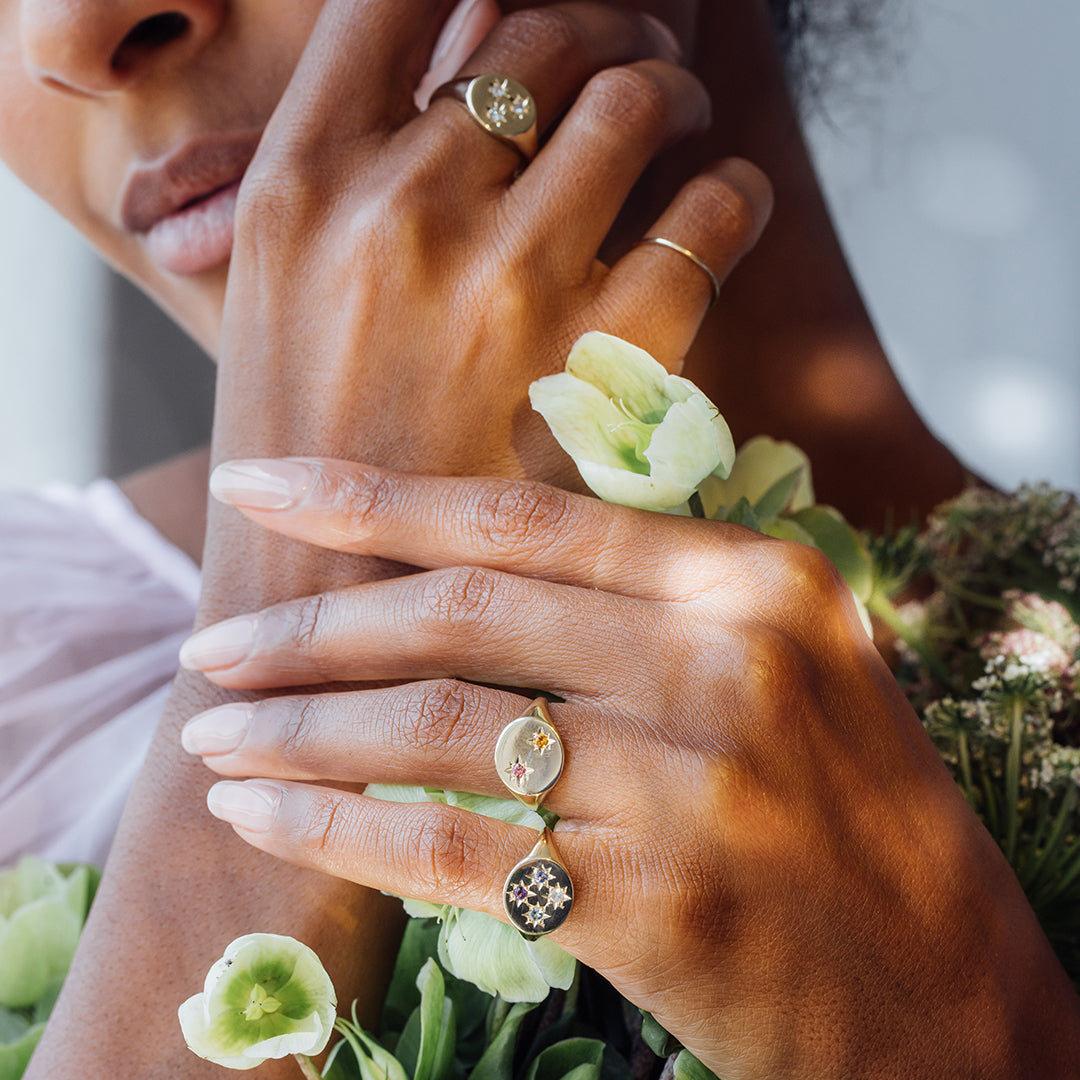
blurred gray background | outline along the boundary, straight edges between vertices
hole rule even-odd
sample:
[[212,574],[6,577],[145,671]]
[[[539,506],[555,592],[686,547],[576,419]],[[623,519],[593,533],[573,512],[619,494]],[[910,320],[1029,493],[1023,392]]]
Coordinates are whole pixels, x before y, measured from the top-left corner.
[[[826,113],[811,120],[810,136],[845,245],[888,349],[911,396],[933,427],[974,468],[1003,486],[1037,478],[1080,489],[1080,207],[1080,142],[1074,137],[1080,99],[1075,73],[1075,42],[1080,40],[1080,6],[1059,0],[909,0],[894,18],[890,47],[861,66],[861,74],[841,73],[829,94]],[[22,488],[54,481],[84,482],[103,473],[115,476],[197,444],[208,432],[213,375],[209,361],[128,285],[106,270],[75,234],[0,170],[0,335],[6,391],[0,396],[0,485]]]

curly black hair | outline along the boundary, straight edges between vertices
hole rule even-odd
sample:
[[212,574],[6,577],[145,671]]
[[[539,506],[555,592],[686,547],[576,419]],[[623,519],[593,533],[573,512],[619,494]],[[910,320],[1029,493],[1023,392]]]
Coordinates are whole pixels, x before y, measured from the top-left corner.
[[823,92],[835,80],[837,67],[846,68],[858,65],[859,58],[888,56],[889,51],[883,17],[886,0],[768,0],[777,39],[784,58],[790,83],[804,103],[819,103]]

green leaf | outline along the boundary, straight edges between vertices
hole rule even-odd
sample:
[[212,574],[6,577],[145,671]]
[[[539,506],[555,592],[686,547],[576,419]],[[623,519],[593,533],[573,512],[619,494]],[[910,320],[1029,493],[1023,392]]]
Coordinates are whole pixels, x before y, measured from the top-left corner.
[[746,497],[742,497],[728,510],[725,520],[730,523],[741,525],[760,532],[760,525],[754,510]]
[[690,1051],[684,1049],[679,1054],[674,1063],[673,1073],[675,1080],[718,1080],[715,1074],[698,1060]]
[[599,1080],[604,1044],[601,1040],[582,1038],[570,1038],[562,1041],[542,1051],[532,1062],[526,1074],[525,1080]]
[[418,1005],[408,1019],[401,1034],[393,1048],[395,1055],[407,1074],[414,1074],[420,1053],[421,1031],[421,1009]]
[[537,1003],[521,1002],[512,1005],[495,1032],[487,1049],[469,1076],[469,1080],[505,1080],[512,1076],[512,1066],[518,1033],[525,1016],[537,1007]]
[[452,1002],[446,999],[443,974],[433,960],[429,959],[422,968],[416,981],[421,993],[419,1050],[413,1075],[414,1080],[441,1080],[452,1062],[456,1041],[456,1026]]
[[430,958],[436,955],[439,932],[439,926],[434,919],[410,919],[406,926],[384,1006],[380,1027],[381,1033],[402,1031],[411,1014],[420,1005],[421,995],[416,982],[421,969]]
[[648,1012],[641,1010],[642,1024],[641,1031],[642,1039],[646,1044],[658,1057],[665,1058],[675,1051],[680,1045],[676,1039]]
[[[364,1031],[357,1027],[354,1033],[359,1044],[366,1053],[356,1055],[362,1080],[410,1080],[398,1059]],[[357,1046],[351,1043],[355,1053]]]
[[763,523],[768,523],[786,509],[803,476],[804,468],[800,465],[783,476],[769,487],[753,506],[755,515]]
[[865,603],[872,591],[874,572],[873,560],[863,539],[844,519],[840,513],[831,507],[815,506],[797,512],[790,517],[812,536],[817,547],[830,558],[857,598]]

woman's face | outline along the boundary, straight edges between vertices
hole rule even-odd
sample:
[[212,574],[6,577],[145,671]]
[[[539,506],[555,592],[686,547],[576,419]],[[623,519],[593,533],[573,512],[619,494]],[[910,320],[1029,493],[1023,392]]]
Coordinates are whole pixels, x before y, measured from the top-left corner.
[[[0,155],[16,174],[80,229],[112,264],[157,298],[207,349],[214,350],[220,325],[236,190],[262,131],[284,91],[322,8],[323,0],[0,0]],[[460,6],[488,11],[486,21],[469,15],[465,23],[480,36],[497,16],[492,0]],[[452,1],[441,5],[450,27]]]
[[[0,0],[0,159],[85,234],[112,264],[147,290],[213,353],[220,327],[236,190],[266,123],[282,95],[311,34],[324,0]],[[426,78],[448,79],[498,16],[495,0],[447,0],[440,8],[446,37],[461,29],[452,57]],[[671,10],[652,0],[622,0],[626,6],[656,10],[671,19]],[[504,0],[502,11],[538,4],[538,0]],[[410,0],[355,0],[358,10],[366,3],[405,4]]]

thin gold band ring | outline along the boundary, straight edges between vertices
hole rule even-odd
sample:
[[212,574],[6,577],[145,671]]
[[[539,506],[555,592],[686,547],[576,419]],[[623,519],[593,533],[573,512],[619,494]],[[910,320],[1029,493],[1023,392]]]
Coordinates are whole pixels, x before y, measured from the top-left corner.
[[710,307],[716,303],[720,296],[720,282],[716,275],[704,261],[692,251],[670,240],[662,237],[647,237],[637,242],[636,246],[647,244],[656,244],[673,250],[689,259],[706,274],[711,284],[713,295]]

